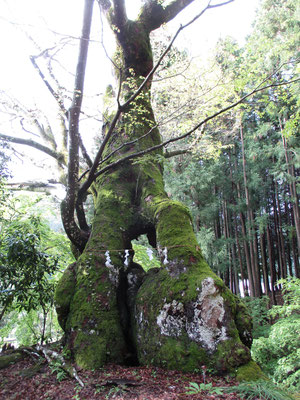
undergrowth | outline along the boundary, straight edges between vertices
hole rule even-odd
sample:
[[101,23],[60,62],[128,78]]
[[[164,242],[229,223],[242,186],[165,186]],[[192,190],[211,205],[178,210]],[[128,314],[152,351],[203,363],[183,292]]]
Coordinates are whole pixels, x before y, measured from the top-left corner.
[[252,400],[256,399],[263,400],[294,400],[297,398],[290,394],[285,390],[279,387],[270,381],[262,380],[261,381],[249,382],[243,382],[236,386],[224,389],[224,392],[235,392],[239,394],[243,399]]

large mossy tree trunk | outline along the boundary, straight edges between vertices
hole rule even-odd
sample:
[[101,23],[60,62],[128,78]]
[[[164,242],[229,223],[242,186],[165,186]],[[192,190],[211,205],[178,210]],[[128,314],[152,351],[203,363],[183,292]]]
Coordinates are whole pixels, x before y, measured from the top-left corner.
[[[67,345],[71,350],[77,364],[85,368],[98,368],[109,362],[149,364],[188,371],[192,371],[206,364],[220,372],[229,371],[250,361],[251,323],[245,309],[238,300],[212,271],[204,260],[194,234],[190,213],[185,206],[170,199],[164,191],[163,169],[157,156],[163,153],[158,150],[142,162],[136,163],[130,161],[121,164],[99,176],[94,184],[95,202],[95,212],[90,238],[82,254],[76,263],[67,268],[57,287],[55,298],[59,320],[65,332]],[[126,101],[153,67],[153,61],[149,36],[151,31],[174,16],[167,7],[163,8],[155,1],[147,1],[137,21],[127,20],[125,10],[117,6],[124,5],[124,1],[114,1],[114,7],[104,8],[116,34],[118,45],[118,61],[121,65],[121,75],[123,82],[122,96]],[[121,115],[106,149],[106,155],[118,148],[120,149],[110,158],[110,162],[135,152],[147,149],[162,142],[155,124],[150,98],[151,79],[141,93]],[[147,234],[150,245],[158,249],[162,262],[161,269],[150,270],[146,275],[141,266],[132,261],[133,253],[132,249],[128,258],[126,249],[131,249],[131,241],[143,234]],[[177,13],[190,2],[174,1],[178,6]]]

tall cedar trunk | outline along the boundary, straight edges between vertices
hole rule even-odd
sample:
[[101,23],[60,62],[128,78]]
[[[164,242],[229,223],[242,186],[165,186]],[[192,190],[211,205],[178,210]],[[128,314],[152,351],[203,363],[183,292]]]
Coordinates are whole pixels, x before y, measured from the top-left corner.
[[284,147],[287,170],[291,177],[290,184],[290,196],[293,209],[293,213],[295,225],[297,241],[298,251],[300,255],[300,216],[298,196],[296,186],[295,166],[291,162],[290,157],[291,159],[290,153],[288,149],[287,141],[283,133],[282,123],[279,118],[279,122],[281,131],[283,147]]
[[[291,220],[290,226],[296,228],[291,230],[291,241],[292,251],[294,270],[294,275],[298,278],[300,277],[299,262],[299,252],[297,242],[297,235],[295,219],[295,209],[294,205],[290,202],[291,206],[289,207],[290,211],[289,216],[290,222]],[[289,185],[290,193],[289,192],[291,198],[291,185]]]
[[[289,236],[291,235],[288,235],[288,239],[286,242],[286,256],[288,269],[288,273],[291,277],[292,276],[294,275],[293,270],[293,266],[291,252],[291,239]],[[285,201],[284,204],[284,219],[286,226],[291,227],[291,222],[289,209],[287,201]]]
[[[129,161],[101,175],[94,184],[94,190],[97,194],[95,202],[95,212],[90,239],[78,261],[67,269],[59,283],[55,297],[59,321],[66,334],[66,344],[71,350],[77,364],[85,368],[98,368],[109,362],[127,362],[193,371],[205,364],[220,372],[231,371],[250,361],[251,321],[243,305],[211,270],[203,258],[194,233],[190,214],[186,207],[168,197],[164,190],[162,166],[155,156],[162,153],[158,150],[153,157],[136,164]],[[161,142],[160,133],[154,127],[155,121],[150,101],[150,83],[131,106],[120,117],[105,153],[108,153],[131,140],[131,144],[121,148],[110,161],[150,147]],[[127,20],[117,34],[123,77],[128,78],[123,94],[125,99],[130,98],[132,87],[140,85],[140,76],[146,76],[152,67],[152,56],[148,31],[144,24]],[[147,234],[150,245],[158,249],[162,264],[160,269],[151,270],[146,274],[140,266],[132,261],[131,241],[143,234]],[[126,248],[130,250],[130,256],[128,261]]]
[[247,210],[248,224],[249,246],[249,251],[251,263],[251,267],[253,283],[253,291],[252,296],[259,297],[261,296],[261,286],[259,273],[258,269],[257,254],[255,254],[254,237],[254,227],[253,212],[250,205],[250,194],[249,194],[247,177],[246,168],[246,161],[244,140],[244,136],[242,123],[241,122],[240,129],[241,146],[242,152],[242,156],[243,174],[245,195]]
[[229,238],[230,239],[228,227],[228,220],[227,203],[225,199],[222,206],[223,212],[223,234],[226,241],[226,253],[228,257],[228,269],[227,267],[225,271],[223,271],[223,279],[225,283],[225,285],[231,289],[232,291],[230,278],[231,272],[231,267],[232,269],[231,262],[230,247],[228,243]]
[[260,240],[261,254],[262,264],[263,278],[265,290],[265,294],[269,296],[270,294],[270,290],[269,281],[267,264],[266,257],[265,238],[265,230],[264,228],[262,232],[260,232]]
[[253,243],[253,247],[254,265],[257,282],[257,293],[259,297],[262,295],[261,280],[260,268],[259,263],[259,251],[257,233],[255,219],[253,210],[251,210],[250,214],[252,230],[252,234],[253,238],[252,243]]
[[[278,269],[277,271],[278,275],[278,279],[282,278],[283,270],[283,263],[281,251],[280,240],[279,230],[278,213],[276,202],[275,194],[274,190],[273,190],[272,195],[273,208],[274,218],[274,236],[273,241],[275,246],[278,264]],[[275,187],[273,181],[273,189]]]
[[[233,233],[233,229],[232,218],[234,218],[234,214],[233,216],[231,209],[230,211],[230,218],[228,221],[228,235],[230,239],[230,243],[229,247],[231,264],[230,283],[231,283],[230,288],[234,294],[238,294],[239,292],[239,286],[237,272],[236,260],[237,260],[236,254],[236,250],[235,245],[232,239],[234,237]],[[231,153],[230,148],[228,152],[229,160],[229,166],[230,178],[233,187],[233,184],[232,168],[231,159]],[[231,196],[230,203],[233,204],[234,202]]]
[[278,186],[276,181],[274,181],[275,189],[275,202],[277,206],[276,209],[277,209],[278,223],[279,244],[281,264],[282,269],[281,272],[281,278],[286,278],[287,274],[287,269],[286,254],[285,247],[284,243],[285,243],[283,235],[282,225],[281,206],[279,198],[278,190]]
[[[295,276],[298,278],[300,278],[299,258],[299,254],[297,244],[297,239],[295,235],[292,235],[292,249],[293,259],[295,271]],[[295,224],[293,223],[294,217],[293,213],[291,213],[292,226]]]
[[[251,263],[247,238],[245,219],[244,213],[241,210],[239,214],[241,227],[243,238],[243,244],[244,252],[246,263],[248,278],[249,284],[249,288],[250,296],[254,298],[254,283],[251,265]],[[241,186],[239,182],[238,181],[236,185],[237,191],[237,196],[240,202],[241,200]],[[238,170],[237,165],[237,160],[235,156],[235,168],[236,172]]]
[[232,218],[234,218],[233,214],[232,217],[230,221],[229,230],[229,236],[231,239],[230,251],[231,257],[231,266],[232,264],[231,273],[232,289],[233,293],[237,295],[240,294],[239,282],[238,275],[237,270],[238,272],[237,261],[237,255],[236,246],[234,242],[232,240],[234,237]]
[[[237,222],[237,215],[233,211],[232,218],[235,225],[231,224],[231,233],[230,231],[231,238],[235,238],[235,243],[232,242],[232,251],[235,270],[234,271],[235,280],[235,284],[237,292],[235,293],[240,294],[240,284],[239,280],[238,271],[237,260],[239,260],[239,268],[241,276],[241,281],[244,295],[248,297],[248,290],[247,283],[244,276],[244,271],[239,241],[238,235]],[[236,205],[236,200],[234,196],[236,189],[236,185],[234,181],[233,172],[233,166],[231,148],[228,151],[229,156],[229,160],[230,176],[232,190],[231,199],[232,204]]]
[[238,257],[240,269],[241,278],[243,290],[245,296],[249,296],[247,281],[244,274],[244,268],[241,251],[238,234],[237,223],[237,218],[236,216],[234,217],[235,223],[235,236],[236,246]]
[[275,290],[276,275],[274,258],[273,247],[273,243],[271,234],[271,230],[269,224],[267,226],[267,235],[269,263],[270,267],[271,287],[271,292],[272,302],[274,306],[276,304],[276,300],[274,292]]

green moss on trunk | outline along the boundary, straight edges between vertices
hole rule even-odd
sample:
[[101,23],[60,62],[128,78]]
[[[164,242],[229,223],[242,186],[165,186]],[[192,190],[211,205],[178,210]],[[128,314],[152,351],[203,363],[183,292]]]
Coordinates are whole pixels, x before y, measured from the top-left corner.
[[67,267],[62,276],[56,288],[54,299],[55,304],[58,316],[58,322],[64,331],[66,327],[66,323],[70,309],[70,305],[75,291],[76,281],[76,262]]
[[163,266],[157,273],[147,276],[140,289],[137,296],[135,321],[136,327],[136,342],[139,360],[143,365],[153,362],[157,365],[163,365],[168,368],[176,368],[185,371],[192,371],[205,363],[214,369],[220,372],[232,371],[237,367],[250,360],[250,351],[241,341],[235,320],[238,314],[239,328],[243,325],[238,311],[239,307],[239,301],[225,286],[221,279],[215,275],[204,260],[194,234],[191,218],[188,209],[181,204],[168,199],[163,190],[162,181],[153,169],[148,175],[149,186],[145,185],[143,208],[145,214],[152,217],[156,227],[157,240]]
[[[239,302],[212,271],[203,258],[193,230],[192,220],[188,209],[180,203],[170,200],[164,191],[163,167],[156,157],[163,153],[159,150],[135,164],[127,162],[101,176],[94,184],[94,190],[97,194],[91,237],[73,272],[71,266],[65,273],[56,291],[56,302],[60,322],[66,333],[67,343],[79,365],[85,368],[97,368],[108,362],[124,362],[129,352],[136,352],[140,363],[192,371],[204,364],[220,372],[231,371],[250,360],[249,344],[251,323]],[[122,114],[106,149],[107,153],[118,148],[109,161],[112,162],[120,157],[151,147],[161,142],[159,130],[152,128],[156,125],[150,101],[149,84],[126,112]],[[148,32],[137,33],[142,26],[131,22],[126,25],[127,33],[126,40],[120,36],[119,43],[122,48],[123,73],[127,79],[123,86],[125,99],[140,83],[144,67],[150,69],[145,60],[152,64],[152,58]],[[124,251],[131,248],[131,240],[142,234],[147,234],[153,246],[158,247],[163,268],[148,273],[141,284],[143,273],[133,263],[128,269],[124,264]],[[134,33],[142,40],[132,42]],[[109,256],[104,254],[109,250]]]

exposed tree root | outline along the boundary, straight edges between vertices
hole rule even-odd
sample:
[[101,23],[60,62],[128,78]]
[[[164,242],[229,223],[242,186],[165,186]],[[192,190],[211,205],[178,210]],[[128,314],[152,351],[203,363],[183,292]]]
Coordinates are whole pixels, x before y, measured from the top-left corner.
[[77,381],[81,387],[84,387],[84,383],[82,381],[79,377],[77,372],[75,368],[72,364],[65,360],[61,354],[56,351],[52,350],[46,346],[37,345],[30,347],[21,347],[17,349],[12,349],[4,351],[0,356],[0,369],[6,368],[15,363],[23,359],[28,356],[38,362],[31,371],[27,373],[32,374],[39,371],[47,361],[49,365],[55,361],[59,363],[61,369],[65,371],[69,376]]

